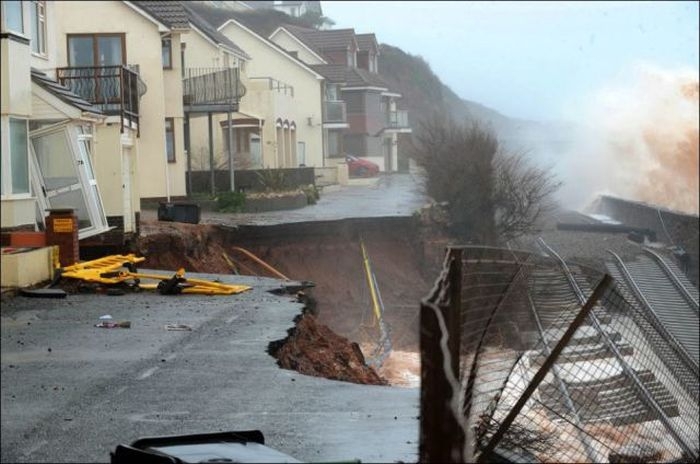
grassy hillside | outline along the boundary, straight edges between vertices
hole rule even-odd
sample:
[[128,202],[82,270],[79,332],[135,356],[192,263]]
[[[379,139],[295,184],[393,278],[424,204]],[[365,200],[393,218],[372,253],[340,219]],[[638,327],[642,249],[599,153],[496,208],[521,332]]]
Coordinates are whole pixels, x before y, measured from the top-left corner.
[[412,123],[417,123],[421,118],[428,117],[436,112],[446,112],[458,120],[478,120],[489,125],[500,134],[505,134],[516,130],[518,125],[529,123],[509,118],[496,111],[478,103],[460,98],[434,74],[429,65],[422,57],[409,54],[399,48],[382,43],[380,52],[379,67],[379,72],[385,80],[404,96],[399,106],[410,111]]

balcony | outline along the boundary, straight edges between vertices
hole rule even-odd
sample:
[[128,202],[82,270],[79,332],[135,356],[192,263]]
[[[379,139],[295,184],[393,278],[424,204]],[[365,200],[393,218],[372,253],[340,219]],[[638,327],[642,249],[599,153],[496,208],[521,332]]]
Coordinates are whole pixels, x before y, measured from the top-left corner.
[[240,79],[239,68],[222,68],[185,68],[183,75],[183,102],[186,112],[218,112],[237,111],[240,100],[245,94],[246,90]]
[[346,103],[343,101],[339,101],[325,100],[323,110],[323,122],[324,126],[329,125],[333,127],[338,127],[338,125],[343,125],[343,127],[347,127],[347,122]]
[[107,115],[119,115],[121,123],[121,132],[126,126],[139,128],[139,99],[146,91],[146,87],[139,77],[138,68],[134,66],[117,65],[115,66],[80,67],[64,67],[56,69],[56,76],[59,83],[67,87],[73,92],[92,104],[98,107]]
[[403,110],[399,110],[395,111],[390,111],[386,113],[387,117],[386,121],[387,125],[387,129],[404,129],[409,128],[408,117],[407,111]]

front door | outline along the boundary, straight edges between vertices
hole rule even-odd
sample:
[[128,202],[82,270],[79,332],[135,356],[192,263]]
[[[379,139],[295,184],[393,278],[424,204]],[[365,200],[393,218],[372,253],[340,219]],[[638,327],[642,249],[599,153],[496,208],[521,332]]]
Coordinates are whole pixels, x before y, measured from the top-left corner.
[[60,124],[30,132],[30,148],[32,156],[32,180],[40,211],[45,217],[47,209],[64,208],[73,208],[78,219],[80,239],[101,233],[108,229],[97,184],[93,172],[89,152],[89,145],[80,127],[72,124]]

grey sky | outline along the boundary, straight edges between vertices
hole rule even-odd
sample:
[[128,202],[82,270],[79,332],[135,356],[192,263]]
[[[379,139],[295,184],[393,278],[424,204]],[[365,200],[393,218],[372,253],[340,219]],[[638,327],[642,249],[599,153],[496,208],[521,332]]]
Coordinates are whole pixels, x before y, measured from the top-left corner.
[[354,27],[357,33],[375,32],[379,42],[397,46],[410,54],[423,56],[437,75],[461,97],[487,105],[509,116],[533,119],[575,119],[575,108],[590,95],[612,81],[623,82],[635,66],[642,64],[674,72],[684,70],[698,73],[699,17],[698,2],[429,2],[369,2],[323,1],[323,14],[337,22],[335,28]]

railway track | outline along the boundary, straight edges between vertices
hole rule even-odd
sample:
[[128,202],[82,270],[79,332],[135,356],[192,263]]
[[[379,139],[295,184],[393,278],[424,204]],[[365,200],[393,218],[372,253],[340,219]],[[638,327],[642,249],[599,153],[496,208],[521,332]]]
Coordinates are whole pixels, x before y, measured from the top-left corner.
[[[565,357],[558,361],[561,381],[565,383],[565,387],[552,383],[540,385],[540,394],[544,404],[558,414],[564,412],[561,396],[558,392],[568,391],[567,410],[572,402],[579,413],[578,419],[585,423],[601,421],[619,425],[658,420],[686,456],[697,458],[697,442],[690,435],[694,428],[697,433],[697,418],[686,424],[686,417],[681,417],[679,401],[669,388],[668,379],[659,379],[657,373],[647,367],[651,364],[652,349],[637,336],[633,321],[617,307],[607,308],[600,304],[609,302],[601,300],[589,315],[589,323],[600,339],[583,334],[592,342],[587,346],[588,355],[593,352],[609,352],[609,359],[576,360]],[[558,278],[552,274],[551,279],[564,280],[568,285],[568,290],[579,305],[583,305],[591,291],[586,280],[576,267],[571,267],[550,247],[540,238],[538,242],[541,249],[558,263],[561,271]],[[563,286],[558,282],[552,287],[557,289],[557,299],[566,298]],[[625,337],[633,337],[634,350],[624,350]],[[615,322],[611,324],[601,316],[606,314],[614,315]],[[586,343],[580,343],[577,349],[586,348]],[[622,341],[617,336],[617,331],[622,332]],[[566,378],[569,372],[575,374],[570,378]],[[577,332],[587,327],[581,326]]]
[[609,251],[615,260],[607,263],[608,271],[622,286],[626,296],[633,296],[632,300],[650,312],[663,326],[670,340],[682,354],[689,365],[694,365],[693,369],[697,375],[700,355],[700,319],[698,313],[698,291],[682,276],[677,268],[673,267],[654,251],[646,250],[646,255],[637,257],[634,261],[625,262],[613,252]]

